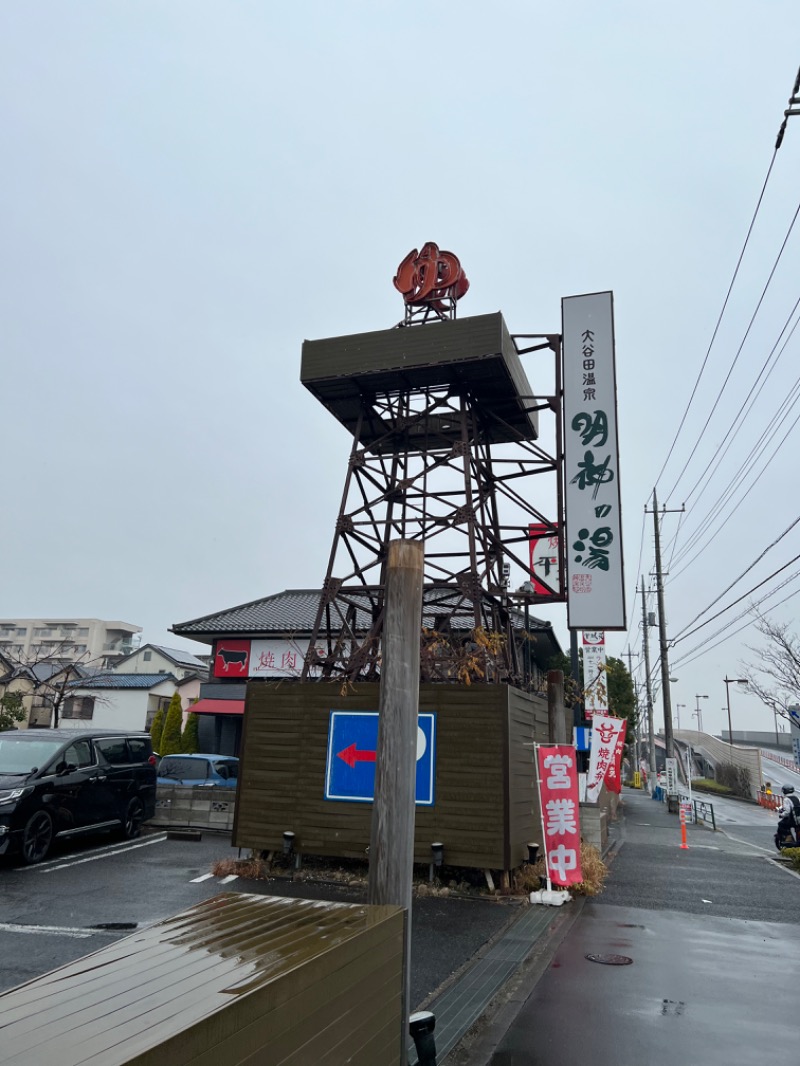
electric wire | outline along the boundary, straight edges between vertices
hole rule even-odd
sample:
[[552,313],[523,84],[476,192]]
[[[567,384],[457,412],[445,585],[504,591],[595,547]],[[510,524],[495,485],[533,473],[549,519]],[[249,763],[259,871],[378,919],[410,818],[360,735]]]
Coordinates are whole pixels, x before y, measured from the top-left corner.
[[[797,298],[777,338],[762,366],[745,399],[731,422],[725,436],[718,446],[709,462],[686,496],[686,501],[690,500],[712,466],[715,472],[735,439],[767,381],[780,360],[797,325],[795,322],[777,356],[773,359],[780,342],[800,304],[800,297]],[[719,449],[728,442],[728,447],[718,456]],[[758,385],[763,376],[764,380],[753,395],[752,391]],[[740,417],[747,408],[744,418]],[[798,213],[800,213],[800,204],[798,204]]]
[[775,547],[800,523],[800,514],[770,543],[761,552],[717,597],[692,619],[686,625],[673,639],[677,640],[683,632],[701,618],[732,589]]
[[736,599],[706,620],[687,632],[681,631],[681,634],[673,638],[671,642],[673,646],[681,642],[691,636],[739,603],[776,576],[781,573],[789,566],[796,562],[800,559],[800,553],[754,586]]
[[[694,648],[687,650],[683,656],[677,658],[673,664],[676,668],[684,666],[695,661],[754,624],[758,619],[754,617],[734,631],[730,626],[753,611],[754,607],[763,603],[769,596],[773,595],[792,581],[800,577],[800,571],[798,571],[766,596],[740,615],[735,620],[715,632]],[[790,594],[768,608],[762,614],[769,614],[800,593],[800,589],[795,589]],[[726,634],[720,640],[710,643],[714,638],[722,633]]]
[[[762,187],[758,197],[756,207],[747,230],[746,236],[742,247],[709,343],[693,388],[667,455],[656,479],[656,489],[671,457],[684,425],[695,397],[723,318],[751,236],[766,190],[775,162],[780,143],[776,143]],[[666,503],[670,497],[668,493]]]
[[723,492],[706,516],[697,531],[693,534],[683,550],[678,553],[677,563],[681,563],[717,518],[719,522],[706,541],[697,551],[670,579],[669,583],[675,580],[688,569],[713,542],[722,523],[727,523],[741,506],[781,450],[800,420],[800,413],[794,420],[766,461],[755,475],[746,490],[728,513],[723,516],[723,511],[730,503],[734,494],[754,468],[766,449],[800,400],[800,378],[798,378],[790,393],[783,402],[777,414],[781,416],[776,425],[770,424],[761,436],[749,458]]
[[[665,505],[676,490],[684,474],[689,466],[719,404],[738,361],[781,259],[797,219],[800,214],[800,201],[795,211],[788,229],[761,293],[757,303],[730,367],[713,403],[705,422],[689,452],[687,459],[671,489],[667,494]],[[683,501],[687,503],[697,486],[696,482],[691,492]]]

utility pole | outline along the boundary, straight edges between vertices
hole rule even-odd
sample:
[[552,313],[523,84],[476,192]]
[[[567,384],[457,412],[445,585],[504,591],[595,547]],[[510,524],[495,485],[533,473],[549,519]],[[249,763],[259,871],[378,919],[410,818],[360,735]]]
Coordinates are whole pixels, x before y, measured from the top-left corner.
[[369,853],[368,904],[394,904],[405,911],[405,937],[403,969],[403,999],[400,1047],[405,1048],[410,1010],[410,965],[415,807],[415,784],[419,695],[420,649],[419,633],[421,625],[424,553],[422,541],[394,540],[389,542],[386,577],[385,614],[382,638],[382,657],[375,784]]
[[649,638],[644,577],[642,579],[641,594],[642,598],[643,626],[643,650],[645,666],[646,701],[648,721],[649,763],[650,792],[654,789],[657,779],[652,692],[650,672]]
[[632,659],[635,654],[638,658],[638,654],[629,649],[626,654],[628,659],[629,671],[629,675],[631,679],[634,692],[635,706],[634,752],[634,770],[639,773],[640,745],[640,732],[639,697],[639,689],[633,679]]
[[[655,487],[653,493],[653,507],[655,542],[656,586],[657,595],[661,677],[663,698],[666,756],[674,759],[674,749],[669,667],[666,628],[666,618],[664,604],[663,576],[661,556],[660,533],[657,498]],[[671,513],[665,507],[661,513]],[[684,511],[684,506],[677,511]]]

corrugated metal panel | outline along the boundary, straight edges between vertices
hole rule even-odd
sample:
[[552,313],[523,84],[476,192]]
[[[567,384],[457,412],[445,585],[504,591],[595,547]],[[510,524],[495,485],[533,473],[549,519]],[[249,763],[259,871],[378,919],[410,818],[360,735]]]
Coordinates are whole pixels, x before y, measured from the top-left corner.
[[[347,1045],[353,1063],[399,1063],[403,912],[394,907],[373,907],[239,894],[225,894],[0,996],[0,1062],[23,1066],[93,1066],[210,1064],[232,1066],[254,1055],[275,1065],[322,1061],[331,1047]],[[378,1033],[380,1058],[370,1058]]]

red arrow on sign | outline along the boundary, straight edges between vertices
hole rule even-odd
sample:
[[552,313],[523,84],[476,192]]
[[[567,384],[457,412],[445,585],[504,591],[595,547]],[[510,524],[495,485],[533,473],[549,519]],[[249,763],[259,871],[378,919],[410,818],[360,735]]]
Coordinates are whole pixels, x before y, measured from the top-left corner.
[[353,769],[358,761],[369,762],[376,762],[376,751],[358,750],[355,742],[348,747],[337,753],[337,756]]

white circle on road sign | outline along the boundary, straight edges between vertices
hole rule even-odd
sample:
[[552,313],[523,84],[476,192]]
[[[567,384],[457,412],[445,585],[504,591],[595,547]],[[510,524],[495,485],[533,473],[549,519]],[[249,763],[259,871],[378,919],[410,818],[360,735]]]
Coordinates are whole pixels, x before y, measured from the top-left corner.
[[417,734],[417,751],[416,760],[419,761],[425,753],[427,748],[427,739],[423,730],[418,725]]

